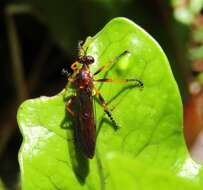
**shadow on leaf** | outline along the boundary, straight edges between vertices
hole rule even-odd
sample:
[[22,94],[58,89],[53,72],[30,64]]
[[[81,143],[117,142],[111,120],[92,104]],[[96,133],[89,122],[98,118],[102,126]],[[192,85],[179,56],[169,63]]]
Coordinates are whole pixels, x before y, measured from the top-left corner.
[[67,129],[67,136],[69,140],[67,141],[68,145],[69,152],[71,164],[74,172],[80,184],[84,184],[87,176],[89,172],[89,162],[87,158],[82,154],[76,141],[75,134],[74,135],[75,131],[73,124],[72,119],[69,113],[65,110],[65,116],[61,123],[60,127],[63,129]]

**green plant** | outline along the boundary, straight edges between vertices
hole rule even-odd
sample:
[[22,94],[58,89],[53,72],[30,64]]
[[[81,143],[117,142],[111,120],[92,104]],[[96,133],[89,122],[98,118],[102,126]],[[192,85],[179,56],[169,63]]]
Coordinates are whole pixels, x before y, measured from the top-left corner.
[[144,89],[131,88],[125,84],[113,84],[97,85],[106,100],[110,102],[109,106],[113,108],[113,113],[116,120],[122,127],[118,130],[114,131],[111,125],[105,117],[102,108],[96,102],[96,111],[97,115],[96,120],[98,133],[95,157],[91,160],[87,160],[79,156],[75,150],[70,119],[65,110],[65,104],[64,99],[71,95],[72,91],[70,87],[53,97],[42,97],[35,99],[25,101],[20,107],[17,115],[19,126],[24,138],[22,146],[19,154],[19,158],[21,170],[22,186],[23,189],[120,189],[124,187],[129,190],[142,189],[199,189],[202,184],[201,176],[202,174],[202,167],[191,160],[186,148],[183,137],[182,128],[182,104],[178,89],[166,57],[163,51],[157,43],[141,28],[125,18],[116,18],[111,21],[96,35],[87,39],[84,46],[88,48],[88,54],[92,55],[96,60],[96,64],[91,67],[92,71],[96,70],[102,65],[127,49],[131,53],[124,57],[111,69],[106,69],[97,78],[107,77],[116,79],[137,77],[144,82]]

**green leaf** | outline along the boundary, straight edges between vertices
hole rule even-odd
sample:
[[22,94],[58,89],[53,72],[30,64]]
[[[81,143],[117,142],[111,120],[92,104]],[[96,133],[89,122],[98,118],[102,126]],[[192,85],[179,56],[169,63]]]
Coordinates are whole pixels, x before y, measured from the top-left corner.
[[126,83],[117,83],[95,84],[109,104],[115,119],[121,127],[115,132],[108,118],[104,113],[102,107],[96,103],[97,142],[95,155],[93,159],[85,159],[76,149],[73,138],[73,127],[69,116],[65,110],[65,101],[72,93],[71,87],[53,97],[42,97],[26,101],[19,107],[17,119],[24,139],[19,155],[19,159],[21,171],[22,186],[24,190],[41,189],[103,189],[107,190],[122,189],[134,190],[163,189],[179,189],[194,190],[199,189],[202,184],[202,167],[191,160],[187,151],[183,137],[182,126],[182,105],[178,88],[173,76],[167,59],[163,51],[154,39],[147,34],[142,28],[125,18],[114,18],[100,32],[93,37],[88,37],[83,48],[88,48],[87,53],[95,58],[95,63],[91,67],[92,72],[128,49],[129,53],[124,56],[111,68],[111,64],[94,78],[110,78],[115,79],[138,78],[144,82],[144,89],[132,88],[132,84]]

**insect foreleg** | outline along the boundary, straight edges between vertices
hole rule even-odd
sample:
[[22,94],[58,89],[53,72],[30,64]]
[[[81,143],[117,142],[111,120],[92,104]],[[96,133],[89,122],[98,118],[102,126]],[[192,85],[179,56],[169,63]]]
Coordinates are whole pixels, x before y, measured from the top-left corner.
[[128,53],[130,52],[126,50],[127,51],[125,51],[119,55],[114,58],[114,59],[109,61],[98,69],[94,74],[94,76],[100,73],[103,69],[107,67],[108,65],[113,64],[112,66],[122,57]]

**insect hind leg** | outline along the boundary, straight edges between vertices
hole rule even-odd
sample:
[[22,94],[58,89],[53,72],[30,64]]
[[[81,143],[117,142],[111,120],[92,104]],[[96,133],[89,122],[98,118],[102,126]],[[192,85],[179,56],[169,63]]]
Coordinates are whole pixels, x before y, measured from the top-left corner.
[[110,119],[113,125],[114,129],[118,129],[119,127],[119,126],[113,117],[112,114],[111,110],[108,108],[107,104],[102,96],[99,91],[97,91],[98,99],[99,97],[99,102],[103,108],[104,110],[104,111]]

